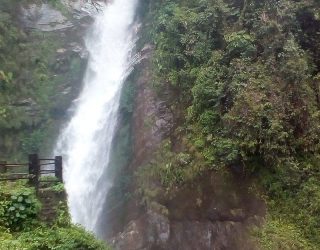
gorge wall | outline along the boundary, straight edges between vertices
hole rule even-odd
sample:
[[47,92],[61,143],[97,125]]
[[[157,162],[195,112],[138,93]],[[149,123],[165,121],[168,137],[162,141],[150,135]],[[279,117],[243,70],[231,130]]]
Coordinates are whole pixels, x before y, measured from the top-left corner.
[[90,14],[94,10],[84,1],[67,1],[54,3],[41,1],[8,1],[2,0],[1,5],[3,43],[2,48],[1,66],[4,76],[1,80],[3,90],[1,94],[2,103],[1,107],[2,111],[0,129],[0,141],[1,155],[3,159],[17,161],[25,160],[26,155],[32,153],[51,154],[53,145],[61,125],[68,116],[68,109],[72,106],[72,102],[76,99],[82,87],[83,72],[86,67],[87,55],[83,40],[85,32],[92,21]]
[[[317,190],[312,180],[320,178],[317,173],[318,141],[313,136],[317,136],[317,104],[318,82],[317,57],[308,53],[317,46],[305,25],[306,19],[316,28],[318,20],[316,11],[319,7],[316,1],[305,1],[294,4],[289,1],[221,1],[217,2],[165,1],[158,2],[142,1],[142,12],[143,23],[139,42],[142,59],[134,74],[135,94],[132,122],[133,150],[130,164],[120,173],[127,178],[121,192],[127,197],[125,201],[119,202],[116,210],[109,210],[111,229],[107,237],[116,249],[283,249],[316,249],[318,242],[313,221],[317,221],[315,211],[308,220],[308,205],[314,204],[313,194],[305,195],[308,189]],[[308,50],[301,41],[301,36],[310,41]],[[310,226],[307,231],[302,221]],[[271,40],[270,33],[277,35]],[[306,108],[299,111],[297,106]]]
[[[146,44],[141,51],[142,59],[136,69],[139,73],[136,77],[134,108],[132,119],[133,149],[132,158],[128,168],[123,171],[132,177],[131,181],[126,192],[130,193],[132,197],[121,208],[122,213],[111,213],[110,217],[114,217],[114,231],[110,233],[113,238],[109,239],[116,249],[126,249],[131,250],[148,249],[256,249],[254,241],[250,239],[249,229],[260,224],[265,214],[265,203],[248,190],[247,179],[240,179],[230,173],[224,174],[209,171],[204,175],[197,178],[196,183],[190,184],[176,190],[171,198],[163,189],[154,196],[151,204],[146,203],[141,196],[141,183],[138,179],[137,174],[144,166],[154,159],[154,154],[169,137],[175,140],[173,132],[175,118],[168,106],[167,98],[171,93],[166,93],[162,98],[157,95],[151,84],[151,74],[150,61],[152,57],[153,48],[150,44]],[[150,192],[157,187],[160,183],[151,183]]]

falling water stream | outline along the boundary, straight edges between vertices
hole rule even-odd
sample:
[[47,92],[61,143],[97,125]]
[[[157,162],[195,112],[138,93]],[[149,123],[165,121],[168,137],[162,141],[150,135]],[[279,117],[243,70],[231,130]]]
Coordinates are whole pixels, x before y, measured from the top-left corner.
[[108,177],[108,167],[113,138],[117,122],[117,117],[120,95],[123,83],[129,72],[133,62],[132,52],[135,41],[134,29],[133,25],[137,0],[114,0],[103,6],[101,11],[94,16],[95,20],[86,38],[86,47],[90,54],[82,92],[76,102],[75,111],[69,122],[60,134],[54,153],[64,155],[64,178],[70,212],[74,223],[79,223],[92,232],[97,233],[97,228],[108,191],[112,185],[112,181]]

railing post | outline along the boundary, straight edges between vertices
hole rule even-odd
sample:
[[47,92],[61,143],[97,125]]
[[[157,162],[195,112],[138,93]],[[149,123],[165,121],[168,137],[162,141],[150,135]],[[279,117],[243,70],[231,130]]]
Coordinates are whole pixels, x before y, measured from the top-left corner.
[[39,180],[40,169],[39,158],[37,154],[33,154],[29,155],[29,174],[32,175],[34,175],[29,179],[29,183],[34,186],[35,186],[36,190],[38,190],[38,186]]
[[60,182],[63,182],[63,177],[62,162],[62,156],[56,156],[55,159],[55,175]]
[[7,168],[6,163],[8,162],[4,161],[0,161],[0,174],[3,174],[7,172]]

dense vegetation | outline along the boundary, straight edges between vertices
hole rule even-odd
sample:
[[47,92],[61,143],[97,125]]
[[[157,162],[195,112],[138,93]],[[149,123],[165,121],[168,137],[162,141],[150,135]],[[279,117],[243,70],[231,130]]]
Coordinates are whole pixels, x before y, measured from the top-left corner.
[[[319,144],[320,134],[320,101],[319,97],[320,69],[319,55],[320,47],[320,2],[315,0],[288,1],[238,0],[201,0],[197,1],[179,0],[164,0],[159,2],[143,1],[150,12],[145,30],[155,47],[153,60],[154,78],[154,86],[160,96],[167,98],[175,117],[175,129],[169,142],[164,143],[154,160],[139,173],[141,181],[141,192],[149,204],[153,205],[152,199],[162,193],[147,181],[158,182],[170,194],[186,183],[191,182],[198,176],[211,170],[223,171],[230,168],[241,177],[254,175],[259,187],[263,188],[269,210],[265,227],[257,234],[262,247],[269,249],[320,249],[320,222],[319,218],[320,206]],[[171,95],[166,96],[169,88]]]
[[[57,207],[53,208],[58,212],[57,217],[50,226],[47,221],[40,220],[39,214],[42,204],[36,197],[34,188],[30,188],[23,182],[19,183],[11,183],[1,184],[0,189],[0,249],[3,250],[27,250],[52,249],[71,250],[80,249],[87,250],[108,249],[103,243],[95,239],[94,236],[88,233],[82,228],[71,223],[67,208],[63,200],[57,203]],[[52,186],[51,191],[63,193],[63,189]]]

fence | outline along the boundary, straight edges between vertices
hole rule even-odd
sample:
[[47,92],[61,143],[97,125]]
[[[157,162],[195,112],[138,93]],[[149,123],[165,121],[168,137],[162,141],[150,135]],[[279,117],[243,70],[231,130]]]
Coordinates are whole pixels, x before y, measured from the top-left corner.
[[[4,161],[0,162],[0,181],[13,181],[18,180],[25,179],[29,180],[29,183],[34,186],[38,189],[39,183],[44,182],[63,182],[62,161],[62,156],[57,156],[53,159],[45,159],[41,158],[36,154],[29,155],[29,159],[28,163],[11,164]],[[48,180],[39,178],[43,175],[54,175],[58,180]],[[16,172],[8,171],[14,169],[19,169],[20,173]],[[50,166],[54,167],[50,169]]]

